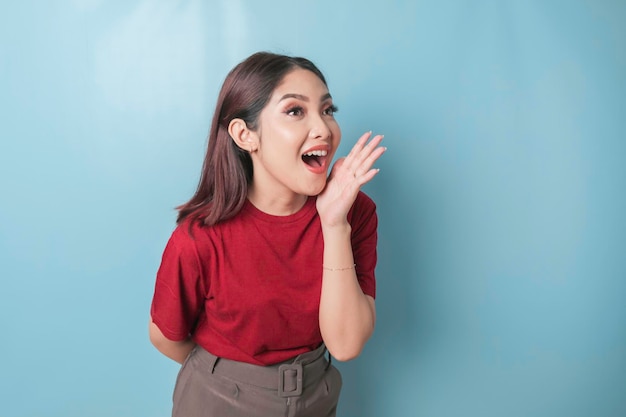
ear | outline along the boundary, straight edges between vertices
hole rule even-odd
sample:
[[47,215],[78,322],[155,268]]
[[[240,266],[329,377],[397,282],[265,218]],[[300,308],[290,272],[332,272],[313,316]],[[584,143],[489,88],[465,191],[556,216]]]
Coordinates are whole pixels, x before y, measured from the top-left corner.
[[255,132],[249,129],[246,123],[243,119],[237,118],[230,121],[228,128],[228,133],[238,147],[248,152],[252,153],[258,149],[258,138]]

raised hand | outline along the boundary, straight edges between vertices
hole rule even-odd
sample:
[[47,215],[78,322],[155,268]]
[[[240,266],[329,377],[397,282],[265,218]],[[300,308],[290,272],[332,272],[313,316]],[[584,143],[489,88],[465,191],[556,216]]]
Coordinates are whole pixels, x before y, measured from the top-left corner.
[[386,148],[379,146],[383,138],[383,134],[372,137],[372,132],[367,132],[360,137],[348,155],[336,161],[331,171],[325,188],[317,199],[317,208],[323,227],[331,227],[345,224],[347,220],[347,214],[352,206],[361,187],[372,179],[380,170],[372,168],[377,159],[385,152]]

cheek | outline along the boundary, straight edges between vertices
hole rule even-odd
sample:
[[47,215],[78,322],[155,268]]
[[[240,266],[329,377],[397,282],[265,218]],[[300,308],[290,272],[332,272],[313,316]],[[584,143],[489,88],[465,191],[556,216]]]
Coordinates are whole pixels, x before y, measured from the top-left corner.
[[340,142],[342,134],[341,130],[338,124],[336,122],[333,127],[332,130],[334,141],[338,146]]
[[336,133],[334,131],[333,134],[333,139],[334,137],[333,143],[335,147],[335,149],[336,151],[339,146],[339,145],[341,142],[341,128],[340,130],[338,125]]
[[260,143],[261,149],[266,156],[274,158],[278,158],[282,155],[287,153],[292,143],[293,132],[288,129],[281,126],[273,126],[272,129],[266,129],[261,136],[259,143]]

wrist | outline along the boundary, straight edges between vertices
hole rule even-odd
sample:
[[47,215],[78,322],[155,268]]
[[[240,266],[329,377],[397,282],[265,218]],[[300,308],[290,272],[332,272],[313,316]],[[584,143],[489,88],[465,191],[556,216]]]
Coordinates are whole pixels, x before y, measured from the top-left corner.
[[335,224],[326,224],[322,222],[322,232],[325,238],[329,237],[338,236],[338,237],[345,236],[351,236],[351,225],[347,221]]

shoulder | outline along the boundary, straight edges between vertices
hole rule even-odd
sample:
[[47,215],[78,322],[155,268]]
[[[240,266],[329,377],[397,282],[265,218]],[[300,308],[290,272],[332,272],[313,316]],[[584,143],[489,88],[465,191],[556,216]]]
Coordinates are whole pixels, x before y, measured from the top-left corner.
[[185,220],[178,224],[172,232],[167,245],[170,250],[183,254],[196,254],[199,243],[206,239],[207,234],[206,231],[207,226],[198,221]]
[[170,238],[170,242],[180,247],[184,247],[194,245],[194,242],[198,233],[199,227],[196,222],[192,222],[189,220],[185,220],[177,225],[173,231]]
[[359,207],[371,210],[375,210],[376,208],[375,202],[368,195],[362,191],[359,191],[355,200],[354,206],[359,206]]
[[162,256],[162,267],[168,266],[171,268],[182,268],[191,271],[199,271],[205,267],[216,256],[215,252],[216,242],[220,241],[219,237],[215,233],[216,226],[209,226],[205,225],[201,222],[184,220],[175,227],[168,241]]
[[366,194],[360,190],[349,213],[349,218],[357,218],[375,216],[376,209],[376,205],[374,201]]
[[348,214],[348,220],[354,231],[362,231],[364,228],[370,231],[375,231],[378,224],[378,220],[376,212],[376,206],[373,200],[368,195],[361,191],[360,191],[355,200],[354,204]]

